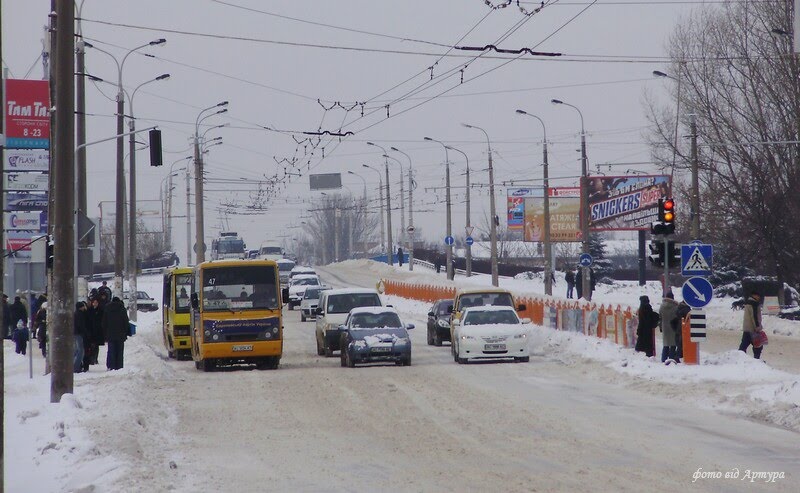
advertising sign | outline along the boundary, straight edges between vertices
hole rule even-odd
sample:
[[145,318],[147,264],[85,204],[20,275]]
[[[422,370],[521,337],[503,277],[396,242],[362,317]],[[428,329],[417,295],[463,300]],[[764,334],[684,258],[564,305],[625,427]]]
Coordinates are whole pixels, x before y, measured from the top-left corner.
[[589,178],[589,192],[588,201],[590,229],[594,231],[637,230],[649,230],[652,222],[658,220],[658,199],[671,196],[671,184],[670,177],[665,175],[656,176],[620,176],[614,177],[598,176]]
[[542,197],[543,192],[541,188],[507,188],[507,226],[509,230],[522,230],[524,226],[525,206],[525,197]]
[[[579,219],[580,205],[580,188],[576,187],[568,188],[550,188],[549,193],[549,198],[551,237],[551,242],[567,242],[580,241],[580,223]],[[539,242],[544,241],[544,199],[540,198],[525,198],[524,233],[524,242]]]
[[310,190],[314,191],[319,190],[342,189],[341,173],[328,173],[326,174],[313,174],[309,175],[310,183]]
[[4,182],[5,190],[10,191],[22,191],[33,192],[37,191],[42,192],[48,191],[49,176],[45,174],[29,173],[26,172],[22,173],[4,173]]
[[4,152],[4,158],[3,162],[5,171],[42,171],[47,172],[49,169],[49,153],[47,150],[33,149],[6,149]]
[[47,212],[13,212],[4,214],[4,229],[8,231],[33,231],[41,233],[46,233],[47,229]]
[[6,98],[4,107],[6,118],[6,148],[16,148],[45,149],[49,148],[50,131],[49,96],[49,81],[8,79],[5,82],[5,92]]
[[36,232],[9,231],[5,233],[6,245],[6,249],[8,253],[14,252],[13,256],[17,258],[31,258],[32,248],[30,244],[33,239],[42,235]]
[[4,198],[4,210],[9,211],[39,211],[46,210],[48,206],[48,201],[47,194],[33,194],[13,192],[8,192]]

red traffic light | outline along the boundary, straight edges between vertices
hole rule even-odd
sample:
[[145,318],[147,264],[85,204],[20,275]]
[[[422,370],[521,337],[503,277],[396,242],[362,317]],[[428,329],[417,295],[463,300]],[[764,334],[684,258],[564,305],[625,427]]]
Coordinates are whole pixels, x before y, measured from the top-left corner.
[[673,198],[668,198],[663,201],[663,220],[667,223],[673,223],[675,219],[675,202]]

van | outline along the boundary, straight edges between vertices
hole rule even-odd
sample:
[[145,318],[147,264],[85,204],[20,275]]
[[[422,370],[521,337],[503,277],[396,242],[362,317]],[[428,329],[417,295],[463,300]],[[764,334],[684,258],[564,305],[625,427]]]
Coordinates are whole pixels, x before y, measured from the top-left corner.
[[339,350],[340,334],[338,326],[344,324],[351,309],[358,307],[385,306],[376,290],[363,288],[345,288],[326,290],[321,293],[316,312],[316,342],[318,355],[332,356],[334,351]]
[[452,315],[450,321],[450,334],[452,342],[455,328],[462,315],[464,309],[477,306],[508,306],[514,308],[518,311],[524,311],[527,307],[523,304],[517,305],[512,293],[508,289],[490,287],[492,288],[470,288],[458,290],[453,301]]

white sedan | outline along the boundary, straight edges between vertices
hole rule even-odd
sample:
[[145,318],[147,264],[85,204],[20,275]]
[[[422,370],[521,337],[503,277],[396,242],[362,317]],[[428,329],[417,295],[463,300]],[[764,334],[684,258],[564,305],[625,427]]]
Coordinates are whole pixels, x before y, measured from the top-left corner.
[[472,360],[511,359],[520,362],[529,362],[529,319],[520,319],[512,307],[502,306],[479,306],[465,309],[459,323],[455,326],[453,343],[451,347],[455,362],[462,364]]
[[316,286],[320,286],[321,284],[318,277],[315,275],[296,275],[290,282],[288,290],[288,306],[290,311],[296,306],[300,305],[305,293],[307,287]]

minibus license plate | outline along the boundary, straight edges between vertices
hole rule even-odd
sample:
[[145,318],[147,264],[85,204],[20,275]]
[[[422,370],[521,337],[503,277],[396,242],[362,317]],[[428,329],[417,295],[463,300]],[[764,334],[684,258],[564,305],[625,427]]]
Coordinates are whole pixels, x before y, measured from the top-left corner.
[[253,349],[253,345],[235,345],[231,348],[234,352],[243,351],[252,351]]

